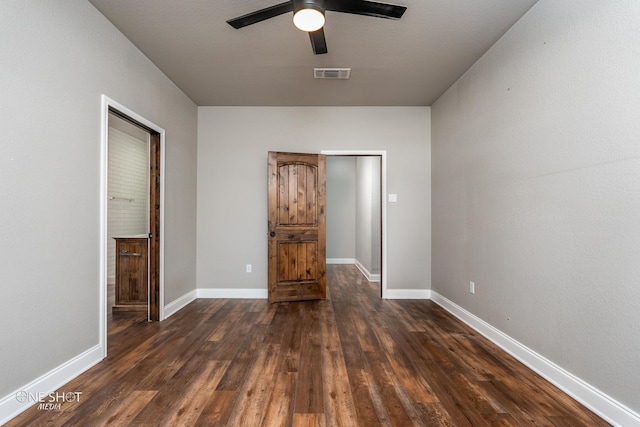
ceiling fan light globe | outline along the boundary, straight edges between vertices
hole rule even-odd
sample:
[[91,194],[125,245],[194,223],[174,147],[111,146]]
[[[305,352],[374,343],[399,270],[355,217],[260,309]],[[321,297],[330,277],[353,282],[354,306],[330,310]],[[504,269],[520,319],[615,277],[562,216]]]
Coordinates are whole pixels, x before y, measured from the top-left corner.
[[311,32],[316,31],[323,27],[325,22],[325,18],[323,13],[319,10],[312,8],[304,8],[295,12],[293,19],[294,25],[299,29],[306,32]]

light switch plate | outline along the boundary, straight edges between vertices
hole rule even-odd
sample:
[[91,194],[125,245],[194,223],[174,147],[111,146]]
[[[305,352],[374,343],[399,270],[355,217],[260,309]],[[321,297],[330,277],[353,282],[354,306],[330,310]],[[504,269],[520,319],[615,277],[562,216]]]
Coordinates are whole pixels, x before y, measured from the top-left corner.
[[389,194],[388,197],[388,202],[391,203],[396,203],[397,201],[397,194]]

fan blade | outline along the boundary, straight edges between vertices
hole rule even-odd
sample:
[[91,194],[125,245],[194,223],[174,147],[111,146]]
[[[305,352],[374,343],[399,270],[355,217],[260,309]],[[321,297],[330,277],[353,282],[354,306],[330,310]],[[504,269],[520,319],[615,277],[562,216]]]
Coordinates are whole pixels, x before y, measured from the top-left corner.
[[227,21],[228,24],[237,29],[263,21],[267,19],[275,17],[285,13],[293,11],[293,1],[291,0],[290,1],[259,10]]
[[407,8],[404,6],[400,6],[362,0],[326,0],[326,10],[368,16],[391,19],[400,19],[403,15]]
[[313,50],[315,55],[322,54],[327,54],[327,47],[323,27],[318,30],[313,32],[308,33],[310,38]]

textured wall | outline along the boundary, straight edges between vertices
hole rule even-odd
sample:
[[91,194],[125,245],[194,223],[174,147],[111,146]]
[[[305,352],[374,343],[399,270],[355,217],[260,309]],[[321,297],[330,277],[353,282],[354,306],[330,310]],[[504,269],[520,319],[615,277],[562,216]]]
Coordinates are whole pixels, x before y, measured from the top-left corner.
[[356,157],[346,156],[326,156],[326,196],[327,200],[326,223],[326,256],[330,259],[355,259],[355,240],[356,214],[355,205],[356,175],[355,171]]
[[42,1],[0,1],[0,63],[1,77],[0,128],[3,134],[0,149],[0,302],[0,398],[32,381],[99,343],[100,223],[100,166],[101,95],[105,94],[166,130],[166,202],[165,211],[166,257],[165,276],[167,304],[195,287],[196,106],[94,8],[86,0]]
[[371,195],[371,268],[370,272],[377,275],[381,274],[381,240],[382,236],[381,219],[381,183],[380,179],[381,175],[381,157],[368,157],[370,163]]
[[357,221],[356,228],[356,260],[371,274],[379,275],[381,271],[381,205],[380,194],[381,156],[359,156],[356,163],[357,179],[356,202]]
[[[455,84],[432,106],[433,264],[433,289],[572,373],[636,411],[640,410],[638,355],[640,351],[640,285],[640,119],[640,38],[640,2],[541,0]],[[468,293],[470,279],[476,282],[476,295]]]
[[370,162],[365,158],[358,158],[356,165],[357,186],[356,195],[356,211],[357,215],[356,232],[356,259],[367,271],[371,272],[371,249],[372,245],[371,224],[372,209],[371,208],[371,177]]

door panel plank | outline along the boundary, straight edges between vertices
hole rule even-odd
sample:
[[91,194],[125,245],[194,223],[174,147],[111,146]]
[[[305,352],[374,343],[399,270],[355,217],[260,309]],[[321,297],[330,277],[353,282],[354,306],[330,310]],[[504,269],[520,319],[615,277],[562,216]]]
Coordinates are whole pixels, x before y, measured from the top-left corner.
[[301,165],[298,165],[298,182],[297,189],[298,187],[297,201],[297,224],[307,224],[306,199],[307,194],[308,190],[306,189],[307,179],[307,168]]
[[290,165],[289,170],[289,204],[288,202],[289,221],[286,223],[292,225],[297,224],[297,206],[298,184],[298,170],[297,165]]
[[306,258],[308,243],[303,243],[298,245],[297,246],[297,253],[298,251],[297,258],[298,261],[297,266],[297,280],[307,280],[306,274],[307,264],[307,256]]
[[289,273],[285,280],[296,280],[297,276],[297,258],[296,260],[297,253],[296,246],[298,245],[292,244],[288,244],[286,245],[288,248],[287,261],[289,265],[288,270]]
[[313,195],[307,202],[306,207],[308,222],[312,224],[317,224],[317,186],[318,178],[317,174],[312,173],[307,175],[306,187],[308,191],[308,194]]
[[314,245],[307,245],[307,269],[306,271],[308,280],[317,280],[318,276],[317,275],[317,247]]
[[288,276],[288,269],[289,265],[287,259],[288,261],[288,256],[287,245],[280,244],[278,247],[278,254],[277,258],[278,262],[278,281],[283,281],[287,280]]
[[286,165],[279,168],[278,173],[279,178],[277,183],[279,190],[278,200],[275,201],[275,205],[278,211],[279,218],[277,222],[280,224],[288,224],[288,219],[289,215],[288,212],[289,190],[288,186],[289,180],[288,178],[289,174],[289,167]]

